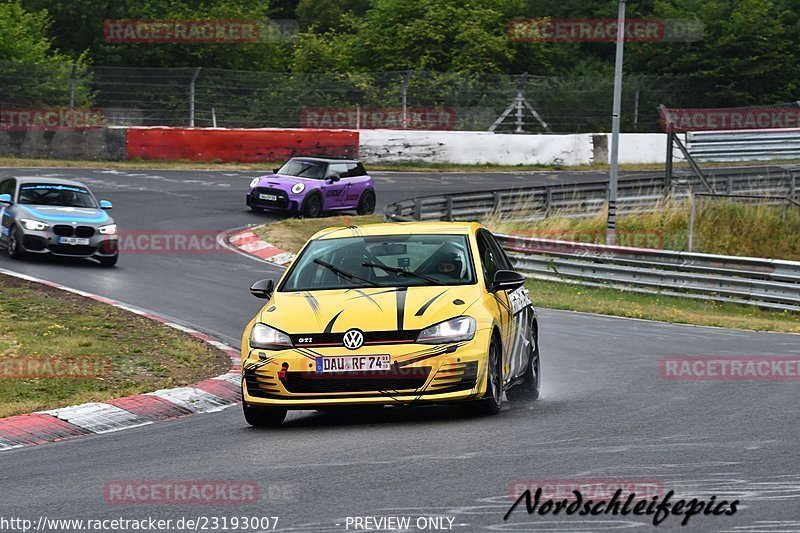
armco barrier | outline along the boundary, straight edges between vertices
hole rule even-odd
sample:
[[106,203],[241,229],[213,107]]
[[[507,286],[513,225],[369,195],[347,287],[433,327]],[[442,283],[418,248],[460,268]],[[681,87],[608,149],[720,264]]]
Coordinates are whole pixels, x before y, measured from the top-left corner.
[[303,129],[218,129],[164,128],[128,128],[127,133],[127,159],[172,160],[257,162],[283,160],[299,155],[358,156],[359,136],[358,131]]
[[517,269],[532,278],[569,282],[592,286],[605,286],[623,290],[740,303],[781,310],[800,312],[800,262],[616,246],[522,237],[510,235],[497,235]]

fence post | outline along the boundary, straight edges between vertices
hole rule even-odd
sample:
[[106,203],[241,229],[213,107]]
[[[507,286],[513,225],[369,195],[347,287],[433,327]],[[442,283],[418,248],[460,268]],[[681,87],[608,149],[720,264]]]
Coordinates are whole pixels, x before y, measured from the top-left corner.
[[552,200],[552,190],[549,186],[546,188],[545,207],[545,217],[549,217],[551,208]]
[[695,197],[694,193],[691,189],[689,192],[691,206],[690,207],[689,235],[688,238],[688,252],[693,252],[693,234],[695,218]]
[[452,221],[452,219],[453,199],[451,195],[447,195],[446,198],[446,207],[445,220],[448,221]]
[[499,213],[501,202],[501,198],[500,193],[495,191],[494,193],[493,191],[493,212],[498,213]]
[[415,220],[420,221],[421,219],[421,199],[415,197],[414,202],[414,214],[413,216]]
[[408,114],[407,110],[408,94],[408,88],[412,72],[411,70],[406,71],[402,86],[402,121],[403,129],[407,129],[408,125]]
[[69,101],[68,108],[70,112],[73,111],[75,94],[76,82],[77,64],[73,63],[71,71],[69,86]]
[[194,127],[195,123],[195,87],[196,81],[200,73],[201,67],[197,67],[194,72],[190,81],[190,91],[189,114],[189,127]]

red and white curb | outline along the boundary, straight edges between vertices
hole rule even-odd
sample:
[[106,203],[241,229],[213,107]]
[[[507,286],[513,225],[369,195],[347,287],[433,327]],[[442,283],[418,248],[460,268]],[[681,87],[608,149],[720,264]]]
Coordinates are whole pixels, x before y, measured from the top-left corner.
[[259,237],[249,228],[239,230],[235,230],[221,237],[237,250],[245,254],[279,266],[284,266],[290,263],[296,255],[280,249],[265,241]]
[[227,353],[231,360],[231,368],[225,374],[187,386],[135,395],[97,403],[89,403],[22,415],[0,418],[0,452],[21,447],[52,442],[93,434],[101,434],[133,428],[197,413],[206,413],[218,411],[236,404],[241,400],[240,382],[241,378],[240,354],[237,350],[202,333],[143,310],[123,304],[114,300],[64,286],[48,281],[0,268],[0,273],[17,278],[46,285],[110,305],[159,322],[184,332]]

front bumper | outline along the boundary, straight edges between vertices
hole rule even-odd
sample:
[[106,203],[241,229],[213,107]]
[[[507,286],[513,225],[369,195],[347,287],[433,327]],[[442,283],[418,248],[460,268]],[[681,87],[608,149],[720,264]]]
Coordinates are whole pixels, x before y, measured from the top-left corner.
[[[487,350],[490,336],[488,332],[477,331],[475,339],[467,342],[442,345],[429,345],[413,343],[398,345],[371,345],[352,351],[343,348],[299,349],[272,351],[243,348],[242,387],[244,401],[251,406],[268,406],[295,409],[351,405],[398,405],[428,403],[443,403],[476,399],[484,396],[486,384]],[[392,369],[388,371],[316,373],[316,357],[351,355],[374,355],[389,354]],[[281,373],[284,364],[288,365],[288,371]]]
[[52,228],[42,231],[26,230],[22,231],[22,247],[25,252],[32,254],[47,254],[68,257],[110,257],[118,254],[118,235],[106,235],[100,234],[95,230],[94,236],[88,237],[88,244],[64,244],[59,241],[59,236],[53,233]]
[[301,208],[301,199],[284,191],[277,189],[268,189],[262,188],[261,191],[265,194],[271,194],[278,198],[274,201],[259,199],[259,189],[254,189],[249,191],[246,197],[246,204],[250,207],[255,207],[260,209],[284,212],[298,212]]

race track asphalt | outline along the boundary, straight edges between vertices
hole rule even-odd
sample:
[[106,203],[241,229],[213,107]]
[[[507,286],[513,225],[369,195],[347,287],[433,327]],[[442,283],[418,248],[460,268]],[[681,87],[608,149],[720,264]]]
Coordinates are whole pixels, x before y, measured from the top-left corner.
[[[546,310],[539,310],[544,383],[542,397],[536,402],[509,402],[498,417],[466,418],[455,406],[340,413],[292,412],[278,431],[248,428],[237,407],[119,432],[0,453],[0,517],[84,519],[279,516],[278,531],[346,531],[347,516],[411,516],[452,517],[455,531],[593,531],[652,527],[652,517],[527,515],[522,505],[505,522],[502,518],[512,504],[508,489],[515,484],[549,480],[644,484],[654,482],[677,498],[739,499],[739,511],[733,516],[694,516],[684,531],[800,531],[800,381],[669,381],[659,377],[659,359],[673,355],[772,355],[800,357],[800,336],[684,326]],[[213,251],[197,254],[125,253],[116,269],[106,269],[88,261],[40,260],[17,262],[0,256],[0,266],[142,307],[198,328],[238,347],[242,327],[261,305],[247,290],[256,279],[279,276],[280,269],[236,254]],[[81,177],[100,197],[114,201],[113,215],[122,229],[144,232],[214,232],[275,219],[246,210],[243,190],[256,173],[146,170],[0,169],[1,174]],[[103,487],[114,480],[247,480],[259,484],[259,503],[239,505],[119,505],[105,502]],[[376,173],[379,206],[418,194],[531,185],[548,181],[592,179],[589,174],[519,173],[462,176],[406,173]],[[667,517],[658,530],[681,529],[679,517]]]

